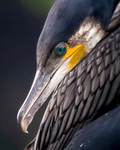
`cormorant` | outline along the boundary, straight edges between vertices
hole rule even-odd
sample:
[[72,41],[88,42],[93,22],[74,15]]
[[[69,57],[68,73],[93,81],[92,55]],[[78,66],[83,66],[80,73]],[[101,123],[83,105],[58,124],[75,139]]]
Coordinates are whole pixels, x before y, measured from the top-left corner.
[[109,110],[114,108],[119,103],[120,71],[120,20],[119,5],[112,19],[111,18],[119,0],[56,0],[51,9],[46,20],[43,30],[38,41],[37,50],[37,71],[30,91],[26,99],[18,113],[17,119],[23,131],[26,132],[28,127],[37,111],[45,101],[49,98],[50,100],[40,125],[37,135],[34,141],[25,149],[32,149],[34,144],[34,150],[61,150],[65,148],[73,137],[74,133]]

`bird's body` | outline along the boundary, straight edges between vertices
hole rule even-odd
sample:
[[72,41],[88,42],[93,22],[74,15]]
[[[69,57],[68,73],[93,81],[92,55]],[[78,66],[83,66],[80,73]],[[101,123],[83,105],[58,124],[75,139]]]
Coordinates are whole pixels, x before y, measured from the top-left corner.
[[[102,0],[98,2],[93,0],[77,0],[68,2],[68,0],[57,0],[50,11],[38,43],[37,56],[38,70],[33,85],[29,94],[18,114],[19,121],[24,131],[26,132],[28,126],[32,120],[35,113],[48,97],[50,96],[50,100],[40,125],[36,138],[26,149],[43,150],[63,150],[68,144],[76,131],[80,130],[81,128],[111,109],[115,108],[119,104],[120,84],[120,12],[120,4],[118,7],[110,24],[109,23],[115,8],[119,0]],[[52,50],[55,46],[55,53],[60,54],[62,53],[61,57],[56,57]],[[84,9],[80,13],[78,4],[81,4]],[[51,74],[53,75],[47,78],[47,73]],[[103,5],[104,6],[103,11],[99,12]],[[73,7],[73,9],[70,16],[68,15]],[[69,7],[65,7],[67,3]],[[83,47],[78,45],[83,44]],[[31,117],[31,112],[34,115]],[[67,42],[65,43],[58,43],[60,42]],[[83,55],[81,57],[80,51]],[[60,63],[61,65],[55,65]],[[66,14],[68,18],[65,17]],[[44,80],[48,82],[43,82]]]
[[[44,116],[38,133],[37,140],[36,145],[37,143],[36,150],[41,144],[41,149],[53,150],[55,149],[62,150],[68,144],[75,132],[99,116],[106,112],[112,108],[116,107],[119,102],[117,98],[120,96],[120,67],[120,26],[115,31],[109,32],[104,38],[88,55],[84,57],[78,65],[66,75],[66,76],[54,92],[46,110],[46,112]],[[37,144],[41,141],[40,145]]]

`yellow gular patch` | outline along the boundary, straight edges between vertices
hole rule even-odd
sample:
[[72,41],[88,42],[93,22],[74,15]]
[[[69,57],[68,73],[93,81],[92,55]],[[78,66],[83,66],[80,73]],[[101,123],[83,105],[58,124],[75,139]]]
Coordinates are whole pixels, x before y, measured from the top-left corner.
[[81,45],[76,46],[72,48],[69,48],[69,47],[66,43],[67,47],[67,51],[66,54],[61,58],[70,58],[70,61],[68,63],[68,69],[70,70],[75,66],[76,66],[79,61],[85,56],[87,55],[86,50],[85,52],[85,48],[83,44]]

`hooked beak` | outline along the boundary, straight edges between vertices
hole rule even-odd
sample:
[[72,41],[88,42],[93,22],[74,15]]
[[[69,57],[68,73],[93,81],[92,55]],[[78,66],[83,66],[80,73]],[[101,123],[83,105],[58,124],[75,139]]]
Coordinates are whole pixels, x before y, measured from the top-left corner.
[[17,115],[17,120],[22,129],[23,132],[28,133],[27,129],[33,118],[38,109],[40,108],[45,101],[49,94],[49,92],[46,92],[45,87],[46,89],[47,84],[49,83],[50,77],[49,77],[42,72],[42,71],[38,69],[36,72],[36,74],[31,88],[26,99],[20,109]]
[[[31,88],[26,99],[18,112],[17,117],[18,124],[19,124],[23,132],[28,133],[27,129],[29,125],[33,119],[33,118],[35,114],[38,110],[44,103],[48,98],[56,86],[62,79],[66,74],[68,72],[67,65],[64,65],[64,71],[61,73],[61,69],[59,67],[58,71],[57,69],[51,73],[49,72],[46,73],[46,72],[39,69],[36,72],[36,74]],[[60,77],[58,78],[60,72],[61,74]],[[65,61],[66,64],[69,61]]]

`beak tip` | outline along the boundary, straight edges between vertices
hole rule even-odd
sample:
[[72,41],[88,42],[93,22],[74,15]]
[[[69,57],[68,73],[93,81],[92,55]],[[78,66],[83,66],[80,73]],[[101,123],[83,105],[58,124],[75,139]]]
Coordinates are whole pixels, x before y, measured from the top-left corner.
[[19,125],[21,129],[24,133],[28,133],[27,128],[28,128],[28,124],[25,120],[21,111],[19,110],[18,114],[17,115],[17,122]]
[[28,134],[29,132],[26,130],[23,131],[22,129],[23,132]]
[[30,132],[28,132],[26,128],[25,130],[25,128],[21,126],[21,129],[23,132],[28,134]]

